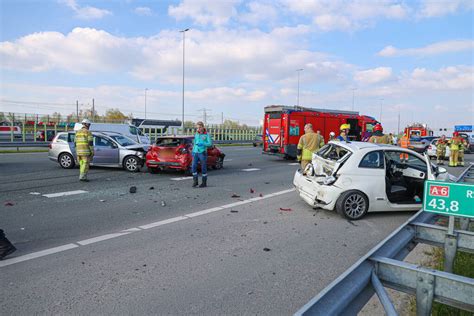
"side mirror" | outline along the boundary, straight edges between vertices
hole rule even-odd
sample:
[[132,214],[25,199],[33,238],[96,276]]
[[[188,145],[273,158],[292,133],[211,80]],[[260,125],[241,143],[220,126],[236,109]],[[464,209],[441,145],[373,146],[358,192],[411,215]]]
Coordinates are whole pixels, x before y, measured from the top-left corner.
[[118,145],[116,143],[112,143],[112,148],[116,149],[117,147],[118,149]]

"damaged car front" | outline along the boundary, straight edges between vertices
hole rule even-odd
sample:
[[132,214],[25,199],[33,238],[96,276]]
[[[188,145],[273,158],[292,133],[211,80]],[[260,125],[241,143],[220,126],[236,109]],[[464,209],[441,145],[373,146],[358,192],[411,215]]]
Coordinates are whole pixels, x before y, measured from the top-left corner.
[[307,166],[305,170],[298,169],[295,173],[293,183],[297,191],[302,199],[314,208],[321,208],[329,210],[334,210],[337,199],[344,190],[339,184],[340,181],[338,171],[351,155],[352,151],[347,147],[343,146],[338,142],[330,142],[313,155],[312,162]]

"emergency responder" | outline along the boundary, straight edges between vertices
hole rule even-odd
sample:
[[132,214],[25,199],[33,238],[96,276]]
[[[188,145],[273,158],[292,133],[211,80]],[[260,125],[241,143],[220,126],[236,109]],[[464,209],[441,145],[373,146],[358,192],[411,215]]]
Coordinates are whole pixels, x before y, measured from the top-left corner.
[[389,142],[390,140],[389,144],[393,145],[394,143],[394,137],[392,133],[389,133],[388,138],[389,136]]
[[390,137],[387,135],[383,134],[383,128],[381,124],[376,124],[373,129],[373,135],[370,137],[368,142],[372,143],[385,144],[390,144]]
[[463,137],[459,136],[460,140],[460,143],[458,155],[458,165],[460,166],[464,166],[464,152],[467,147],[467,142]]
[[348,136],[350,128],[350,124],[342,124],[340,127],[340,134],[337,138],[337,140],[341,141],[345,141],[348,142],[349,140]]
[[[400,139],[399,143],[401,148],[405,148],[408,149],[409,143],[409,139],[406,133],[404,133],[402,137]],[[400,153],[400,158],[401,162],[408,161],[408,154],[406,154],[402,153],[401,155]]]
[[212,146],[212,140],[210,136],[207,132],[202,121],[196,123],[197,132],[194,137],[194,141],[192,153],[193,158],[192,163],[193,187],[198,187],[198,165],[200,162],[202,177],[202,183],[199,187],[207,187],[207,149]]
[[449,166],[451,167],[455,167],[458,165],[459,153],[460,146],[462,142],[462,140],[459,136],[459,132],[455,132],[454,131],[453,136],[449,142],[450,154]]
[[324,138],[319,134],[314,132],[312,124],[308,123],[304,127],[305,134],[300,137],[299,142],[297,146],[297,159],[301,164],[301,169],[303,173],[307,165],[311,162],[313,153],[320,149],[324,144]]
[[448,144],[448,142],[445,135],[442,135],[440,139],[437,140],[436,144],[436,148],[437,164],[441,164],[440,165],[444,164],[444,160],[446,153],[446,148]]
[[0,260],[3,260],[3,258],[12,253],[15,251],[16,251],[16,249],[12,244],[6,237],[3,230],[1,228],[0,230]]
[[82,129],[76,132],[75,141],[76,153],[80,168],[80,173],[79,180],[82,181],[88,182],[87,175],[89,168],[90,163],[94,156],[93,139],[92,133],[89,130],[91,123],[87,118],[81,121],[82,125]]
[[336,135],[334,131],[333,133],[332,130],[329,134],[329,141],[331,141],[336,140],[336,136],[334,135]]

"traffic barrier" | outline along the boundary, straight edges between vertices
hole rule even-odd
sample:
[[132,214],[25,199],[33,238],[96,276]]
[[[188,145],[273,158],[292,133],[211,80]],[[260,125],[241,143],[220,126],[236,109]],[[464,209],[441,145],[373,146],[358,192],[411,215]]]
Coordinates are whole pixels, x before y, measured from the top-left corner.
[[[450,216],[450,222],[447,229],[433,224],[436,214],[421,210],[371,250],[299,310],[294,315],[356,315],[366,304],[371,297],[376,293],[387,315],[397,315],[392,303],[383,286],[416,296],[417,315],[427,316],[431,314],[432,305],[433,301],[472,312],[474,312],[474,279],[457,275],[451,273],[454,257],[457,251],[474,253],[474,233],[468,230],[470,218],[460,218],[461,230],[454,230],[454,216]],[[440,247],[445,249],[445,272],[421,267],[401,261],[407,256],[417,243],[424,243]],[[458,178],[456,183],[473,185],[474,165],[470,165]]]

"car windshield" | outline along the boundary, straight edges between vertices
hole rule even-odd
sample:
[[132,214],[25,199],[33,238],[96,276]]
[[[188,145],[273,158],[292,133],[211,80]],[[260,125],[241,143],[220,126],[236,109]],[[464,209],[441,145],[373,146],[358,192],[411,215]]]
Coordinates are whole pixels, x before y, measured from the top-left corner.
[[124,147],[137,144],[137,143],[132,140],[131,139],[126,137],[122,135],[109,135],[109,137],[116,141],[118,143],[122,146]]

